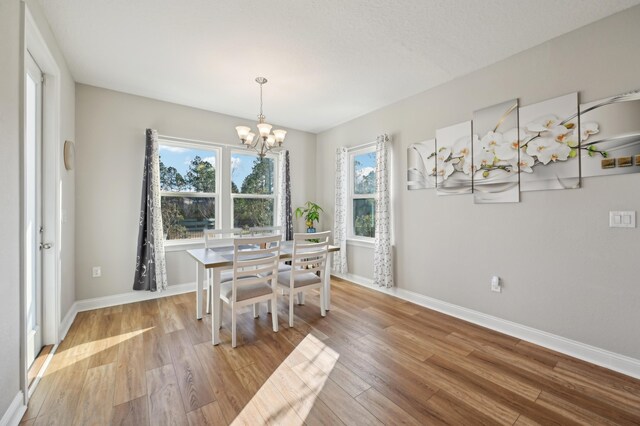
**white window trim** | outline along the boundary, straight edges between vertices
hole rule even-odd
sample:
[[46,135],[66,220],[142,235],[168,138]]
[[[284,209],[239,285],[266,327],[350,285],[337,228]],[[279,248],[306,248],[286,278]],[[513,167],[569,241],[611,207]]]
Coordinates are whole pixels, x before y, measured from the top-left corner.
[[375,237],[367,237],[355,235],[354,227],[353,208],[353,201],[356,199],[368,199],[373,198],[375,201],[375,194],[355,194],[354,191],[354,181],[353,181],[355,169],[355,158],[356,156],[368,153],[375,153],[376,149],[375,145],[349,151],[349,155],[348,159],[349,163],[348,188],[349,187],[347,207],[347,216],[348,220],[347,231],[347,242],[349,245],[369,247],[373,247],[375,241]]
[[[274,169],[273,194],[256,194],[234,193],[232,191],[232,181],[231,170],[229,167],[228,176],[229,180],[228,185],[230,197],[229,204],[230,208],[229,211],[230,227],[234,229],[234,203],[236,198],[261,199],[273,199],[274,204],[273,215],[273,226],[278,226],[279,210],[279,205],[278,201],[279,193],[279,172],[278,155],[270,153],[266,154],[266,158],[272,159],[274,164]],[[258,156],[257,153],[245,150],[230,148],[228,155],[229,162],[231,162],[231,155],[236,154]]]
[[[252,151],[239,149],[234,146],[213,142],[194,140],[188,140],[176,137],[165,137],[159,137],[159,144],[164,145],[194,149],[215,151],[216,159],[216,189],[215,193],[161,191],[161,196],[168,195],[198,197],[214,197],[216,206],[215,229],[226,229],[233,228],[233,203],[235,198],[261,198],[274,200],[274,215],[273,222],[275,226],[282,225],[278,223],[280,205],[279,200],[279,158],[277,154],[270,153],[266,156],[274,161],[274,194],[232,194],[231,189],[232,178],[231,173],[231,157],[233,153],[253,155],[257,155]],[[197,248],[201,248],[203,244],[203,238],[194,239],[164,240],[165,252],[174,252]],[[221,246],[231,244],[232,238],[225,238],[218,241]],[[223,209],[224,204],[228,205],[229,209]]]
[[[207,192],[169,191],[161,191],[159,196],[190,197],[214,198],[215,208],[215,229],[222,228],[219,226],[221,217],[221,205],[222,199],[220,191],[221,187],[221,160],[224,153],[224,148],[220,145],[206,142],[184,141],[177,138],[164,138],[160,137],[157,142],[160,145],[199,150],[205,150],[213,152],[215,156],[215,162],[214,167],[216,175],[215,184],[215,193]],[[165,240],[164,244],[166,251],[185,250],[191,248],[196,248],[202,245],[204,239],[198,238],[192,238],[188,239]],[[187,246],[195,246],[193,247],[185,247]]]

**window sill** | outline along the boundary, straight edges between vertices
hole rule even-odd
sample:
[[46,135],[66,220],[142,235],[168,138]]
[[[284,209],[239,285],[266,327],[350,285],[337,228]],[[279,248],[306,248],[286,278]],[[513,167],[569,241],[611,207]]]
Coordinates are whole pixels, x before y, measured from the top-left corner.
[[[173,240],[169,241],[165,241],[164,246],[166,252],[173,252],[184,251],[192,249],[204,248],[204,241],[201,239],[196,239],[192,240],[188,240],[180,241]],[[213,247],[233,246],[233,238],[221,238],[210,245]]]
[[356,238],[350,237],[352,238],[347,238],[347,245],[357,247],[363,247],[373,249],[375,244],[375,240],[372,238]]

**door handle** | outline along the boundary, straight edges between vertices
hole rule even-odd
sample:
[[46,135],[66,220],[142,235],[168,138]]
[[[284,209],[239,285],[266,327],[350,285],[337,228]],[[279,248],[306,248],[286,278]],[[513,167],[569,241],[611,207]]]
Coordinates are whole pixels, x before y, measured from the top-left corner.
[[42,249],[47,250],[52,248],[52,243],[40,243],[39,247],[41,251]]

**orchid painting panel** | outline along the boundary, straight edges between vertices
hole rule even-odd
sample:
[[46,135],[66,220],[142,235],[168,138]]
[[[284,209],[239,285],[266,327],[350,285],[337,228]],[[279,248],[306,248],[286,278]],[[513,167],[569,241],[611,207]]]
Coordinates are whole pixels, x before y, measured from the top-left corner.
[[640,90],[580,105],[581,164],[583,177],[624,174],[640,172]]
[[520,134],[520,191],[563,189],[579,188],[580,184],[580,162],[577,154],[579,150],[578,125],[578,93],[573,93],[519,108]]
[[473,192],[472,181],[473,166],[471,141],[472,135],[471,122],[467,121],[459,124],[436,130],[436,183],[438,195],[447,195],[468,194]]
[[435,139],[431,139],[422,142],[411,144],[407,151],[407,185],[409,190],[422,189],[430,189],[436,187],[436,143]]
[[519,202],[519,152],[518,103],[517,99],[505,102],[473,112],[473,118],[473,163],[472,167],[474,202],[479,204],[486,203],[496,203]]

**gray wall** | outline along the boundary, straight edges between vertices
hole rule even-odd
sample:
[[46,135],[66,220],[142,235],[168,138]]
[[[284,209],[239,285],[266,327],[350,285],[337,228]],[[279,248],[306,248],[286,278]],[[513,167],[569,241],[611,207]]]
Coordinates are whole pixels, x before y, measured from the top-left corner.
[[19,109],[21,61],[20,40],[21,35],[20,16],[20,0],[0,1],[0,80],[0,162],[0,179],[2,186],[0,208],[0,269],[1,273],[0,288],[0,360],[0,416],[4,414],[12,401],[20,389],[20,339],[19,335],[20,325],[20,281],[19,258],[20,246],[19,240],[20,212],[20,177],[19,156],[20,138]]
[[[410,191],[406,190],[406,151],[409,144],[434,137],[436,129],[470,119],[474,110],[516,97],[525,105],[575,91],[580,91],[581,101],[589,101],[640,88],[640,7],[636,7],[555,39],[496,64],[359,118],[318,135],[317,197],[328,213],[333,210],[335,148],[369,142],[382,132],[393,136],[393,198],[396,253],[396,282],[398,287],[639,359],[640,289],[637,266],[640,249],[640,229],[609,229],[608,210],[640,210],[640,174],[584,179],[582,189],[523,193],[519,204],[474,205],[472,196],[438,197],[433,190]],[[372,250],[360,247],[350,247],[348,251],[352,274],[371,278]],[[504,279],[504,293],[490,293],[489,280],[494,273]]]
[[[77,173],[76,200],[77,227],[76,242],[76,292],[78,300],[124,293],[132,291],[136,252],[142,171],[145,145],[144,128],[156,128],[161,135],[208,141],[238,146],[235,126],[242,124],[254,126],[255,121],[230,116],[94,87],[78,84],[76,90]],[[309,133],[288,129],[285,145],[290,151],[292,190],[292,204],[294,208],[315,197],[315,170],[316,135]],[[195,269],[193,261],[184,251],[171,251],[166,254],[169,285],[195,282]],[[102,278],[91,278],[91,266],[102,266]]]

